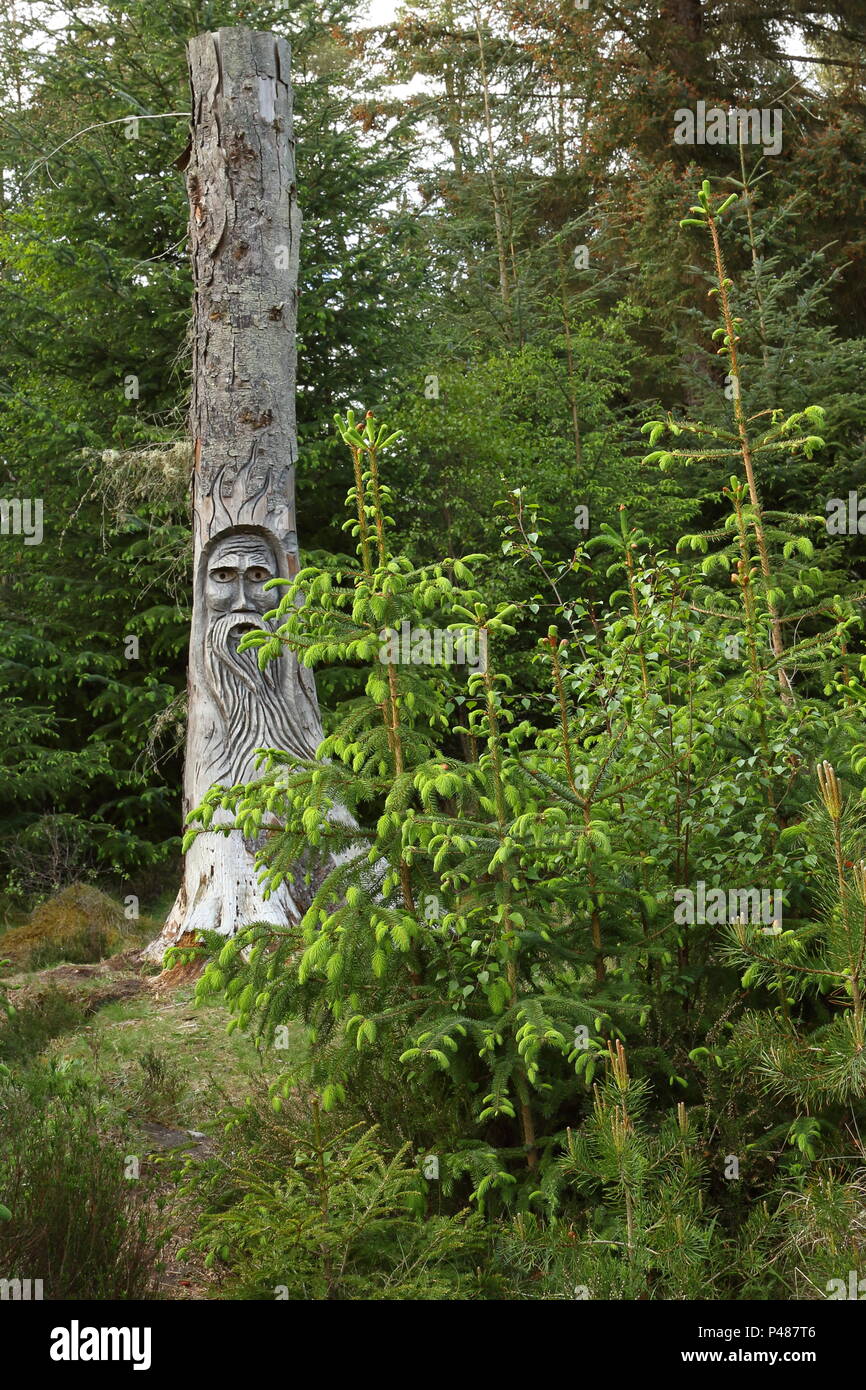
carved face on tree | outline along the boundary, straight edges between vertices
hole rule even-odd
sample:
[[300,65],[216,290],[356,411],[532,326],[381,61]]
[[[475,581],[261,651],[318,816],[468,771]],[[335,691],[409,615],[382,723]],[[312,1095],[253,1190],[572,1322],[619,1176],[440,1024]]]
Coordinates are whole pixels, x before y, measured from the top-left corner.
[[263,589],[266,583],[280,574],[272,546],[265,538],[237,531],[219,538],[208,557],[204,579],[204,596],[207,619],[204,647],[204,673],[215,705],[222,717],[222,728],[215,724],[205,736],[206,747],[203,765],[211,781],[234,782],[254,776],[254,751],[265,746],[301,752],[292,721],[292,703],[285,684],[290,673],[282,657],[260,669],[256,649],[239,651],[240,640],[253,628],[272,632],[275,625],[262,617],[279,604],[280,594]]
[[212,619],[224,614],[254,614],[260,616],[276,606],[279,596],[263,589],[266,582],[278,576],[274,556],[270,546],[264,539],[250,535],[227,536],[216,543],[208,562],[206,585],[206,604]]

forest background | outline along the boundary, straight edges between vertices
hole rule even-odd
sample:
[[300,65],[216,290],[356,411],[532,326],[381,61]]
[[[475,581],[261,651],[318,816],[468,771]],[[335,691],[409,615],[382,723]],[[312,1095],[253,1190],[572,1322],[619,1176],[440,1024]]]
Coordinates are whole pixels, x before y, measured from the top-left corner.
[[[709,337],[716,323],[694,234],[679,225],[703,176],[727,193],[746,177],[751,195],[731,224],[725,251],[761,321],[744,342],[753,409],[826,407],[826,448],[811,461],[779,457],[763,479],[764,506],[820,515],[858,486],[864,455],[864,245],[862,16],[851,5],[789,5],[756,4],[411,6],[396,23],[363,29],[352,6],[203,6],[156,2],[142,6],[5,5],[2,29],[2,317],[0,396],[4,497],[44,499],[44,543],[0,545],[0,719],[3,731],[2,850],[6,881],[24,894],[90,868],[122,879],[147,898],[148,870],[176,876],[189,588],[187,342],[191,290],[180,157],[188,102],[183,44],[189,34],[235,21],[288,33],[292,43],[304,243],[300,281],[298,510],[305,551],[341,553],[345,465],[331,418],[348,407],[373,408],[407,436],[393,464],[401,533],[418,559],[477,550],[502,556],[496,501],[524,487],[548,518],[556,550],[568,556],[581,538],[579,507],[588,508],[590,535],[627,513],[662,548],[719,520],[724,474],[704,465],[666,475],[645,464],[640,425],[668,410],[719,421],[730,414],[730,381]],[[699,95],[708,105],[783,110],[783,151],[674,144],[675,112]],[[524,597],[512,563],[499,559],[486,573],[495,594]],[[352,685],[348,673],[319,675],[325,712]],[[838,567],[858,577],[865,543],[848,536]]]
[[[568,818],[578,747],[597,751],[591,791],[616,767],[618,808],[586,816],[590,898],[568,907],[566,937],[582,911],[592,932],[572,983],[585,1011],[568,1019],[566,1058],[578,1018],[605,1018],[579,1104],[558,1072],[536,1105],[532,1030],[556,1052],[551,961],[540,921],[505,933],[501,960],[514,1046],[486,1089],[470,1066],[435,1115],[474,1143],[448,1169],[452,1194],[504,1201],[528,1159],[527,1210],[540,1156],[547,1210],[555,1210],[562,1183],[590,1172],[640,1259],[626,1277],[593,1265],[595,1281],[627,1297],[662,1270],[668,1297],[726,1266],[709,1227],[741,1241],[742,1289],[767,1257],[753,1203],[805,1203],[776,1253],[790,1289],[812,1240],[844,1246],[861,1190],[847,1169],[829,1190],[808,1188],[810,1165],[859,1143],[866,882],[857,819],[863,786],[862,625],[866,554],[857,512],[866,445],[866,134],[866,9],[814,0],[670,0],[666,3],[420,3],[373,27],[353,4],[4,4],[0,26],[0,317],[0,495],[44,502],[44,540],[0,537],[0,870],[7,923],[20,922],[47,897],[81,880],[162,911],[177,882],[190,567],[188,402],[190,296],[182,158],[188,106],[184,45],[191,34],[236,22],[285,34],[292,42],[302,239],[298,348],[298,511],[302,550],[326,614],[331,577],[356,563],[342,520],[356,436],[333,417],[371,409],[401,435],[383,463],[404,564],[419,569],[472,555],[472,581],[501,619],[495,660],[509,691],[461,733],[453,719],[445,756],[489,739],[498,778],[496,709],[535,720],[550,800]],[[672,887],[704,876],[708,883],[780,885],[802,938],[762,949],[674,932]],[[658,1175],[682,1139],[660,1139],[673,1092],[705,1108],[719,1158],[756,1146],[763,1166],[742,1206],[683,1151],[679,1209]],[[678,143],[678,113],[695,105],[780,112],[779,153],[748,143]],[[231,954],[241,1001],[251,987],[267,1027],[320,1008],[345,1022],[357,989],[328,964],[322,991],[278,999]],[[370,688],[359,647],[316,667],[326,732],[336,738]],[[426,1147],[423,1074],[400,1119],[371,1104],[389,1144]],[[759,508],[749,496],[737,408],[741,380],[758,449]],[[732,1116],[749,1066],[785,1105]],[[595,1064],[607,1073],[607,1095],[574,1152],[572,1124],[588,1114]],[[435,789],[458,835],[469,781]],[[654,1116],[629,1169],[616,1136],[639,1125],[648,1104]],[[333,1102],[349,1076],[345,1059],[312,1077]],[[531,879],[557,883],[564,867],[540,844]],[[400,1047],[357,1086],[388,1086]],[[585,740],[568,732],[570,701],[590,720]],[[401,1055],[434,1055],[434,1026]],[[436,717],[465,699],[446,679]],[[674,1251],[694,1239],[693,1265],[683,1274]],[[841,1254],[806,1283],[848,1270]],[[367,793],[343,786],[340,796],[357,811]],[[647,1253],[655,1228],[666,1231],[664,1250]],[[651,720],[671,739],[662,758]],[[714,746],[725,766],[700,762]]]

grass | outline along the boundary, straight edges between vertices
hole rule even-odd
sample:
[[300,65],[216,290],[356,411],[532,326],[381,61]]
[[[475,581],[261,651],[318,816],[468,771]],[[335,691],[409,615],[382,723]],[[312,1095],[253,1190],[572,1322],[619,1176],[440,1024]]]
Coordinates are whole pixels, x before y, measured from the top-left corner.
[[130,1182],[124,1169],[125,1135],[108,1121],[98,1090],[80,1077],[37,1064],[17,1072],[7,1071],[0,1080],[0,1185],[7,1217],[0,1225],[0,1267],[8,1278],[39,1278],[44,1282],[46,1299],[58,1300],[82,1298],[101,1300],[141,1299],[157,1295],[161,1235],[160,1204],[155,1181]]
[[300,1053],[302,1042],[299,1028],[288,1050],[259,1053],[249,1038],[236,1032],[226,1035],[228,1016],[224,1006],[216,1002],[193,1008],[191,986],[184,986],[171,993],[148,990],[135,998],[106,1005],[89,1019],[86,1026],[54,1039],[46,1049],[45,1056],[60,1061],[82,1063],[86,1069],[129,1100],[126,1107],[131,1118],[149,1119],[147,1093],[141,1087],[142,1062],[149,1052],[156,1054],[167,1071],[184,1079],[183,1091],[178,1095],[173,1121],[188,1128],[204,1129],[221,1103],[242,1103],[258,1079],[274,1080]]
[[181,1167],[187,1158],[198,1164],[221,1148],[226,1114],[266,1098],[268,1086],[300,1059],[304,1043],[301,1025],[289,1030],[289,1048],[258,1050],[247,1034],[226,1031],[230,1016],[221,998],[194,1005],[194,982],[187,977],[161,979],[157,967],[140,965],[137,952],[157,934],[163,907],[109,935],[88,918],[85,930],[57,933],[34,929],[64,904],[47,904],[37,922],[2,912],[12,945],[0,981],[13,1011],[8,1019],[0,1008],[0,1119],[6,1153],[0,1152],[0,1199],[15,1213],[0,1230],[0,1263],[47,1276],[47,1296],[193,1298],[218,1297],[216,1274],[204,1268],[204,1257],[189,1248],[199,1221],[198,1205],[178,1189]]
[[57,1035],[84,1026],[84,1003],[83,998],[51,985],[30,995],[21,1007],[17,1007],[0,1027],[0,1063],[26,1062],[40,1053],[50,1040]]
[[[30,1144],[21,1172],[38,1176],[40,1199],[30,1216],[16,1193],[20,1213],[15,1230],[22,1260],[50,1270],[52,1288],[82,1290],[69,1271],[82,1260],[72,1189],[94,1187],[90,1206],[102,1199],[104,1207],[99,1219],[110,1238],[102,1283],[86,1266],[94,1298],[139,1296],[176,1299],[217,1297],[215,1276],[196,1252],[183,1253],[196,1229],[195,1205],[178,1199],[179,1168],[186,1154],[200,1158],[222,1140],[216,1125],[219,1112],[257,1097],[302,1055],[303,1035],[300,1026],[290,1032],[289,1049],[259,1051],[247,1035],[226,1032],[229,1014],[220,999],[195,1007],[192,983],[167,986],[126,959],[117,970],[68,965],[45,971],[22,970],[5,980],[16,1015],[12,1068],[24,1086],[38,1086],[43,1072],[59,1084],[99,1098],[90,1118],[75,1111],[80,1130],[67,1160],[60,1178],[37,1170],[39,1145]],[[112,1176],[118,1155],[128,1152],[138,1156],[141,1180],[132,1184],[142,1199],[126,1212]],[[165,1232],[152,1291],[145,1292],[145,1252],[158,1228]],[[127,985],[139,992],[102,1003],[102,996]],[[25,1128],[36,1143],[38,1126],[27,1118]],[[217,1133],[199,1141],[188,1131]],[[39,1217],[40,1206],[52,1221]]]

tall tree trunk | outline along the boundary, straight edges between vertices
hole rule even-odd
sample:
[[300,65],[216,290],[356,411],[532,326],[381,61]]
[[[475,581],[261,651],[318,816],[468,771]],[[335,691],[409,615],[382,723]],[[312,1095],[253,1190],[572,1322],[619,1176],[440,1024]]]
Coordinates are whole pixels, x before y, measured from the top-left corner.
[[[288,44],[270,34],[232,28],[198,35],[187,46],[192,103],[192,130],[187,175],[195,296],[191,430],[194,443],[194,591],[189,663],[189,719],[184,784],[185,815],[214,783],[231,786],[255,776],[255,751],[268,746],[310,757],[322,737],[313,678],[286,653],[261,673],[254,652],[237,652],[245,630],[273,626],[262,616],[279,601],[279,591],[263,591],[267,579],[297,574],[298,556],[294,495],[296,455],[295,394],[297,276],[300,217],[296,198]],[[147,950],[157,960],[167,947],[206,928],[230,935],[251,921],[291,922],[299,917],[298,907],[287,888],[264,900],[253,868],[256,844],[235,831],[201,833],[187,854],[180,892],[160,937]]]

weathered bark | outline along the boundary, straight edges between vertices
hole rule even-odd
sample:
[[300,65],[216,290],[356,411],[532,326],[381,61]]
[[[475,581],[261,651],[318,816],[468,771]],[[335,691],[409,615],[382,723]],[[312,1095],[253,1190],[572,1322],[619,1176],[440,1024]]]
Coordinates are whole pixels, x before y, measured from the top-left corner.
[[[297,276],[300,217],[296,199],[288,44],[272,35],[234,27],[196,36],[187,46],[192,102],[192,130],[187,174],[195,297],[191,431],[194,444],[194,594],[189,660],[189,719],[184,784],[185,817],[214,783],[231,786],[255,776],[255,750],[268,746],[310,757],[322,737],[313,678],[287,653],[259,673],[254,651],[239,656],[236,648],[245,629],[266,625],[262,615],[279,601],[279,591],[262,591],[267,578],[297,574],[298,552],[294,497],[296,455],[295,394]],[[298,908],[287,888],[264,900],[254,868],[255,844],[237,832],[200,834],[186,857],[183,883],[162,934],[147,951],[156,960],[171,945],[206,928],[230,935],[252,921],[297,921]]]

